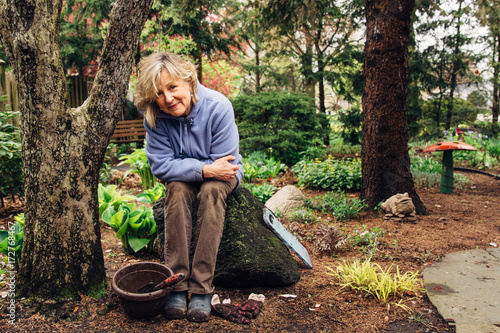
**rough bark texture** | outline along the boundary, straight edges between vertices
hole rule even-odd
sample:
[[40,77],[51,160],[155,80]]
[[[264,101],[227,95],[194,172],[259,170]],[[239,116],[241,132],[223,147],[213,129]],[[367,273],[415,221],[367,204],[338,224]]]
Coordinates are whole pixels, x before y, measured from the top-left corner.
[[[214,280],[214,285],[231,288],[276,287],[289,285],[298,281],[300,277],[297,263],[281,240],[265,226],[263,219],[264,204],[246,188],[241,187],[228,196],[223,236],[220,244]],[[157,245],[157,253],[164,261],[164,199],[160,199],[154,206],[154,214],[158,232]],[[197,206],[195,203],[192,212],[193,225],[196,226]],[[195,227],[193,227],[193,238],[194,240]]]
[[[494,37],[494,44],[493,61],[494,65],[493,68],[494,72],[493,77],[493,94],[492,117],[492,130],[494,135],[497,136],[499,132],[498,120],[500,105],[500,91],[499,87],[500,67],[500,34]],[[494,60],[496,56],[496,61]]]
[[365,50],[363,105],[362,174],[362,183],[361,196],[371,208],[395,194],[407,192],[412,198],[418,214],[428,214],[427,210],[416,193],[410,170],[410,161],[408,151],[407,100],[408,70],[408,56],[407,51],[410,28],[410,19],[414,4],[414,0],[400,0],[396,1],[382,0],[369,0],[366,4],[366,16],[367,26]]
[[108,142],[123,104],[140,32],[147,17],[152,0],[121,0],[113,7],[106,42],[104,46],[100,65],[91,95],[82,106],[74,109],[68,107],[65,96],[65,76],[58,42],[59,36],[59,22],[62,0],[30,0],[26,1],[0,0],[0,38],[14,71],[19,88],[25,183],[25,225],[23,249],[17,285],[18,294],[44,301],[62,301],[79,296],[79,293],[100,293],[105,284],[105,272],[100,240],[100,225],[98,213],[97,190],[99,171]]

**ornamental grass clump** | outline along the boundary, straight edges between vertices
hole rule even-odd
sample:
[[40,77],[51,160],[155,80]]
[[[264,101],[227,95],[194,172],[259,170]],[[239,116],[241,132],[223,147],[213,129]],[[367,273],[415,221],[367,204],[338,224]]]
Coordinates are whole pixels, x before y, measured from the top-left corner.
[[377,263],[371,263],[371,257],[362,262],[358,259],[351,262],[344,261],[335,269],[330,267],[326,267],[330,272],[325,273],[340,281],[337,284],[344,288],[349,288],[360,294],[371,295],[375,297],[380,301],[386,303],[390,296],[402,297],[407,294],[414,294],[418,291],[423,290],[421,281],[417,272],[408,272],[401,274],[397,265],[395,272],[391,274],[394,264],[393,264],[385,270]]

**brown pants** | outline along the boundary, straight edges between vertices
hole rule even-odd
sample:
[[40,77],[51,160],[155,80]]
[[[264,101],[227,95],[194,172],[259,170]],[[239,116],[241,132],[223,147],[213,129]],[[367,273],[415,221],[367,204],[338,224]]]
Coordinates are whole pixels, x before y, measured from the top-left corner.
[[[234,190],[238,183],[237,178],[227,182],[211,179],[201,182],[186,183],[180,182],[170,182],[166,187],[165,210],[165,264],[176,273],[185,273],[186,279],[174,286],[174,292],[187,291],[198,294],[207,294],[212,292],[212,283],[214,275],[217,255],[223,231],[227,196]],[[199,202],[198,217],[195,238],[195,250],[191,266],[189,260],[192,230],[191,208],[195,197]]]

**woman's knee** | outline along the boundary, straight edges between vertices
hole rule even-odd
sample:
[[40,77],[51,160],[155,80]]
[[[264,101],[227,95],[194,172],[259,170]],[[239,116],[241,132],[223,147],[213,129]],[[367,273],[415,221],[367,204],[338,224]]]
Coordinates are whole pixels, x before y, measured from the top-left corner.
[[182,201],[186,200],[191,201],[194,197],[193,189],[189,184],[181,182],[170,182],[166,187],[166,203],[169,201]]
[[216,204],[219,200],[225,200],[228,194],[227,187],[228,186],[221,181],[210,181],[204,183],[201,187],[198,196],[200,202],[208,200],[209,201],[213,200]]

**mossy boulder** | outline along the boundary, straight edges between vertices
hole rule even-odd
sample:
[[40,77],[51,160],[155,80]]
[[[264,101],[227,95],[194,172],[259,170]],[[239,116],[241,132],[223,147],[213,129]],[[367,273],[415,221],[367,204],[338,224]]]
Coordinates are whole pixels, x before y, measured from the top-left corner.
[[[230,288],[277,287],[289,285],[298,281],[300,277],[297,263],[281,240],[270,230],[265,225],[263,219],[264,204],[245,187],[240,187],[228,196],[224,229],[218,255],[214,281],[214,285]],[[154,215],[157,225],[158,236],[156,248],[160,258],[164,259],[164,197],[154,205]],[[197,211],[198,207],[195,203],[192,211],[193,225],[193,236],[195,231]]]

